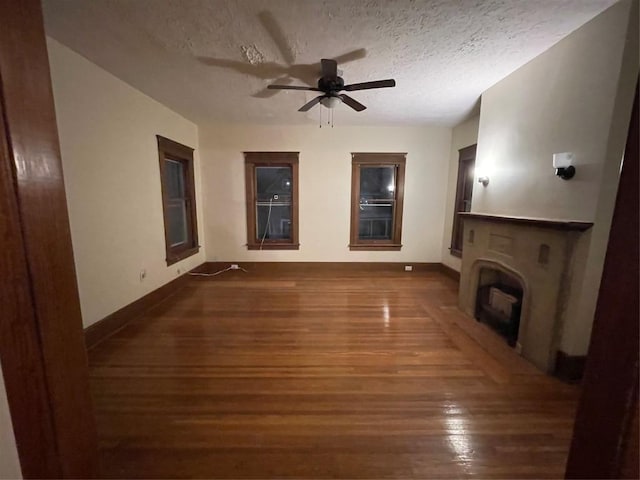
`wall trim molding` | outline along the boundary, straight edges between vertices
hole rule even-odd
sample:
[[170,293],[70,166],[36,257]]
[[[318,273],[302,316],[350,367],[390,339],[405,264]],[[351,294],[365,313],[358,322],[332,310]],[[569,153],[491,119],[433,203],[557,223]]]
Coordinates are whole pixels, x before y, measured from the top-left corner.
[[584,372],[587,358],[586,355],[570,355],[560,350],[556,353],[556,360],[554,372],[555,376],[564,381],[570,383],[580,383],[582,379]]
[[340,272],[350,271],[357,272],[377,272],[404,271],[405,265],[410,265],[414,268],[412,272],[406,272],[408,275],[416,272],[441,272],[442,264],[438,262],[413,262],[409,261],[405,262],[254,262],[232,261],[218,261],[214,262],[206,262],[199,271],[209,273],[213,273],[229,267],[232,264],[236,264],[249,271],[263,272],[268,271],[275,273],[302,273],[306,271],[321,271],[332,270]]
[[460,272],[454,269],[443,263],[442,262],[440,269],[442,273],[459,283],[460,279]]
[[89,326],[84,329],[85,342],[87,349],[93,348],[98,344],[126,326],[128,323],[168,298],[186,285],[190,272],[198,271],[202,270],[205,264],[201,265],[161,286],[100,320]]

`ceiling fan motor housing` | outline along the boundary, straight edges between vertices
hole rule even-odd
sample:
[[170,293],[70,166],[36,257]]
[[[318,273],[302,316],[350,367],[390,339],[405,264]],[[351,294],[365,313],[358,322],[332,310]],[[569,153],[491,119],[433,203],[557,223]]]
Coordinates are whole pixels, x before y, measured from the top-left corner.
[[344,81],[342,77],[337,76],[335,77],[321,77],[318,81],[318,88],[323,91],[328,93],[333,91],[342,90],[344,86]]

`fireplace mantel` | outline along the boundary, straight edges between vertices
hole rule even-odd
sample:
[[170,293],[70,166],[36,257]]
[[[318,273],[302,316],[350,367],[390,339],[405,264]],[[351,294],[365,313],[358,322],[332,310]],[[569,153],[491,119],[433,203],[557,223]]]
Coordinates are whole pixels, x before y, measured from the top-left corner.
[[585,222],[565,220],[557,220],[540,218],[508,216],[467,212],[458,212],[463,219],[474,219],[483,221],[503,223],[509,223],[534,226],[534,227],[551,228],[559,230],[564,230],[585,231],[593,226],[593,222]]

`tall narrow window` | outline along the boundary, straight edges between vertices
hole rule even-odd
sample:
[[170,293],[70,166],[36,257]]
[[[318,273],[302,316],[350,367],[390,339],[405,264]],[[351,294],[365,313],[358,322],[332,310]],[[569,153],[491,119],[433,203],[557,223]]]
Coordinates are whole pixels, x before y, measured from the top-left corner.
[[475,144],[459,150],[459,161],[455,202],[452,237],[450,251],[452,255],[461,257],[463,245],[463,222],[459,212],[469,212],[471,209],[471,204],[474,179],[474,172],[476,152],[476,146]]
[[249,250],[272,249],[298,249],[298,152],[245,152],[245,168],[247,215],[247,245]]
[[198,252],[197,223],[194,178],[193,149],[158,135],[157,137],[159,156],[163,207],[167,265],[173,264]]
[[406,153],[352,153],[351,239],[350,244],[350,250],[401,250],[402,217],[404,188],[404,178]]

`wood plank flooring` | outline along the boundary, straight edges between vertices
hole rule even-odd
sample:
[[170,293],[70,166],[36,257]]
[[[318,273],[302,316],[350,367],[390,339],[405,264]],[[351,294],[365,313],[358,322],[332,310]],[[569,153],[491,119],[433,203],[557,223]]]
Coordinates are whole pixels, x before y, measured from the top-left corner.
[[579,390],[540,373],[477,322],[462,315],[456,307],[456,283],[438,272],[359,272],[309,271],[303,272],[228,272],[215,278],[193,278],[188,285],[154,309],[90,351],[91,383],[97,416],[103,476],[125,478],[393,478],[560,478],[563,474]]

